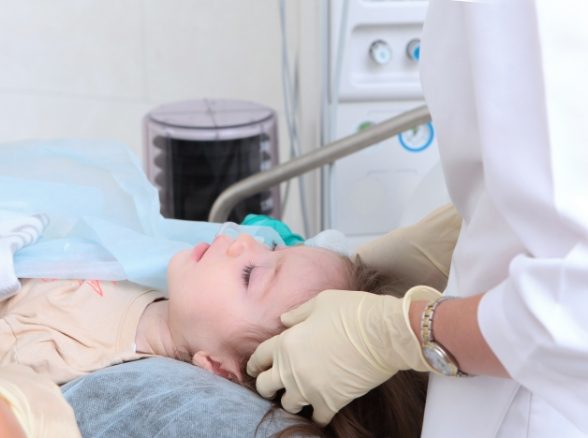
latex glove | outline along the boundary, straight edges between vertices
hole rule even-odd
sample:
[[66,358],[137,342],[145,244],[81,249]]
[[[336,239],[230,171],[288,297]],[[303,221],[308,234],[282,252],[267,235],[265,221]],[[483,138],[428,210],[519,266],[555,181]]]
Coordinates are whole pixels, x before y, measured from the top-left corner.
[[417,285],[427,285],[440,290],[445,290],[452,254],[459,234],[462,219],[451,204],[437,209],[412,226],[396,229],[359,247],[356,252],[367,266],[380,272],[392,279],[391,283],[397,296],[401,296],[410,288]]
[[36,373],[27,367],[19,365],[2,365],[0,369],[0,396],[7,404],[18,421],[26,436],[32,438],[66,437],[71,438],[81,437],[73,410],[63,396],[58,386],[47,377]]
[[355,291],[326,290],[297,308],[282,315],[281,320],[284,325],[291,328],[261,344],[251,357],[247,365],[247,372],[253,377],[257,376],[256,386],[259,393],[269,399],[281,388],[287,390],[282,398],[282,406],[291,413],[297,413],[306,405],[310,404],[314,407],[313,420],[322,425],[327,424],[338,411],[351,401],[384,382],[399,370],[410,369],[421,371],[430,370],[422,356],[419,341],[411,329],[408,317],[410,302],[414,300],[432,301],[441,295],[429,286],[410,289],[404,299]]

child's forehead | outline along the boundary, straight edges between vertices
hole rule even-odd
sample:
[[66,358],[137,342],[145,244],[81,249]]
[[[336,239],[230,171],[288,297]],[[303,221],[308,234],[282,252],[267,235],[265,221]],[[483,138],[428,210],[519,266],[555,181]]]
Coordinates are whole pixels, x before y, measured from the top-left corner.
[[[282,250],[283,259],[282,264],[289,267],[283,271],[289,274],[294,271],[300,275],[308,274],[311,278],[307,278],[314,283],[319,280],[326,281],[330,283],[339,283],[342,279],[346,277],[347,266],[344,257],[343,257],[332,251],[320,248],[299,245]],[[329,287],[334,287],[335,285]]]
[[326,249],[301,245],[289,247],[283,249],[284,253],[286,257],[298,258],[302,262],[313,263],[319,260],[337,266],[343,266],[344,262],[343,258],[334,252]]

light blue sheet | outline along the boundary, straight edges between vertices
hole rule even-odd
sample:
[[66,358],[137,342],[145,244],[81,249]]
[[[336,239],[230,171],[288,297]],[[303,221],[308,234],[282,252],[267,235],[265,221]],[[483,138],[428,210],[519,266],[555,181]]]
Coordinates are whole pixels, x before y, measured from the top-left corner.
[[[15,253],[15,268],[17,276],[24,278],[66,278],[116,280],[126,279],[150,287],[165,290],[167,264],[173,255],[200,242],[211,242],[221,225],[213,223],[168,219],[161,217],[158,192],[147,179],[137,158],[131,150],[123,144],[107,141],[69,140],[39,140],[0,144],[0,208],[25,213],[44,213],[48,215],[50,223],[38,242]],[[278,234],[269,227],[242,226],[243,231],[253,235],[267,243],[283,243]]]

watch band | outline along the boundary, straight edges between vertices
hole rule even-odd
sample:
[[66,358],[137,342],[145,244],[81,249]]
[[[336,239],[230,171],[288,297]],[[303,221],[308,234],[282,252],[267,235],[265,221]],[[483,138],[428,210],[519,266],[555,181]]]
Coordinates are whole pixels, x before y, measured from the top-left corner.
[[421,319],[421,335],[423,343],[424,344],[435,341],[433,334],[433,319],[435,311],[438,305],[443,302],[455,298],[448,296],[443,296],[428,304],[425,308],[422,314]]
[[428,304],[423,311],[421,318],[421,335],[424,349],[433,346],[440,351],[443,356],[443,360],[447,362],[447,368],[455,371],[448,373],[444,372],[443,374],[459,377],[463,377],[468,376],[468,374],[460,370],[458,363],[454,356],[441,344],[435,340],[433,330],[433,323],[435,312],[439,304],[445,301],[456,298],[457,297],[443,296]]

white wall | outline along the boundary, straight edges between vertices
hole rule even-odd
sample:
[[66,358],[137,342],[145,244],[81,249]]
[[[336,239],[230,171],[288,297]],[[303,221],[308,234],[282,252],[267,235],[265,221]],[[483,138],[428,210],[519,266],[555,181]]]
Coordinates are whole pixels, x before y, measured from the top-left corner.
[[[284,124],[280,59],[281,53],[278,0],[21,0],[17,1],[0,0],[0,141],[36,138],[96,138],[115,139],[130,145],[138,154],[142,154],[142,118],[150,109],[164,102],[196,98],[226,98],[251,100],[278,110],[282,161],[288,153],[287,130]],[[308,149],[318,145],[320,104],[318,34],[318,0],[288,1],[288,31],[292,60],[296,59],[302,89],[300,115],[303,148]],[[297,231],[303,232],[297,190],[293,190],[283,219]],[[318,229],[318,192],[316,175],[308,178],[312,233]]]

